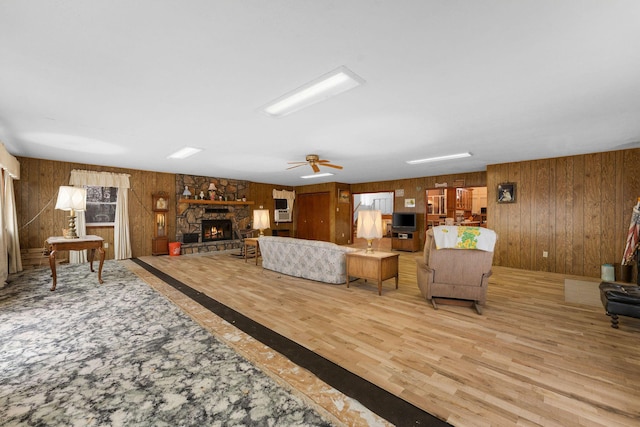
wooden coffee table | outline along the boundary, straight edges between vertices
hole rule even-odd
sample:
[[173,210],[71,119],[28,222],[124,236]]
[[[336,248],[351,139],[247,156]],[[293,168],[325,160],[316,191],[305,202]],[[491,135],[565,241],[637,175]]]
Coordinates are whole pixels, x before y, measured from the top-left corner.
[[376,252],[368,253],[364,251],[350,252],[346,253],[346,263],[347,289],[349,286],[351,276],[364,279],[376,280],[378,284],[378,289],[379,295],[381,295],[382,281],[395,277],[395,286],[398,290],[398,266],[399,254],[386,252]]

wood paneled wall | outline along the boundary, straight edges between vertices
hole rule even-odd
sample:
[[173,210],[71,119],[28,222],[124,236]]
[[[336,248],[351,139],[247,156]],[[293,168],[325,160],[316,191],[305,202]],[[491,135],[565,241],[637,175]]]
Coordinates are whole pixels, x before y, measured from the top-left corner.
[[[175,185],[175,174],[164,173],[46,160],[22,157],[18,157],[21,170],[21,179],[14,182],[21,249],[36,248],[43,248],[46,240],[49,236],[62,234],[62,229],[67,227],[68,213],[54,209],[59,186],[68,185],[71,170],[76,169],[130,174],[129,207],[131,245],[133,257],[151,255],[151,240],[153,236],[153,216],[151,210],[151,194],[158,191],[165,191],[172,195]],[[102,236],[109,245],[105,250],[107,259],[114,259],[113,242],[113,228],[109,227],[89,228],[87,233]],[[168,234],[172,242],[175,238],[175,209],[171,209],[168,214]],[[171,206],[175,206],[176,200],[170,200]]]
[[256,209],[260,209],[260,205],[265,209],[269,209],[271,216],[270,218],[271,226],[270,230],[265,230],[265,235],[271,235],[274,230],[289,230],[292,237],[294,234],[294,222],[288,223],[280,223],[276,224],[273,220],[273,214],[275,207],[275,203],[273,197],[273,190],[285,190],[292,191],[294,188],[290,186],[285,186],[273,184],[261,183],[256,183],[250,182],[248,185],[247,199],[254,202],[255,205],[251,206],[252,211]]
[[[344,189],[357,193],[404,190],[404,197],[395,197],[394,210],[419,213],[421,241],[423,245],[426,208],[425,191],[439,183],[464,180],[464,187],[488,187],[488,226],[496,231],[499,237],[494,261],[496,265],[532,270],[598,277],[602,263],[619,263],[623,252],[632,209],[640,193],[640,173],[636,172],[640,161],[640,149],[617,151],[487,166],[488,171],[353,184],[330,183],[310,185],[292,188],[275,184],[250,183],[246,196],[255,202],[254,209],[261,205],[273,211],[272,189],[296,190],[297,194],[329,191],[332,241],[339,244],[349,244],[352,206],[338,203],[338,191]],[[130,174],[132,187],[129,193],[129,208],[133,256],[151,255],[152,226],[151,193],[164,190],[171,194],[176,182],[174,174],[170,174],[18,157],[21,164],[21,179],[15,182],[16,199],[20,231],[20,240],[22,249],[43,247],[45,239],[52,234],[59,234],[66,225],[67,213],[54,209],[58,186],[68,184],[71,169],[82,169]],[[517,183],[517,202],[512,204],[497,204],[496,187],[501,182]],[[113,259],[113,230],[109,228],[91,229],[91,233],[100,235],[111,243],[106,256]],[[175,238],[175,211],[171,209],[168,220],[170,241]],[[272,228],[295,230],[295,223],[272,224]],[[404,208],[404,198],[416,198],[415,208]],[[541,256],[545,250],[549,257]]]
[[[487,166],[488,199],[488,225],[497,232],[499,236],[494,261],[498,265],[538,271],[545,271],[584,276],[599,277],[601,265],[605,263],[620,263],[624,249],[632,211],[640,194],[640,149],[634,149]],[[497,185],[503,182],[513,182],[517,184],[516,204],[497,204]],[[548,252],[548,257],[543,257],[543,251]]]

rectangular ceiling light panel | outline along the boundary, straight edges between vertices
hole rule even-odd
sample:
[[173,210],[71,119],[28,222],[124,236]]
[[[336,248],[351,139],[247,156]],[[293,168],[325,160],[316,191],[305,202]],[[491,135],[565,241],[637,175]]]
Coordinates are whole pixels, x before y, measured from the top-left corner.
[[307,179],[317,178],[330,176],[335,175],[332,173],[315,173],[317,174],[301,176],[300,178]]
[[346,67],[342,66],[334,70],[271,102],[263,107],[263,111],[267,114],[273,117],[282,117],[352,89],[365,83],[365,81]]
[[418,164],[431,162],[448,160],[461,158],[470,157],[471,153],[467,152],[463,153],[448,155],[434,157],[415,160],[406,161],[406,163],[411,164]]
[[193,147],[184,147],[179,150],[168,156],[167,158],[172,159],[183,159],[193,155],[201,151],[202,151],[202,149]]

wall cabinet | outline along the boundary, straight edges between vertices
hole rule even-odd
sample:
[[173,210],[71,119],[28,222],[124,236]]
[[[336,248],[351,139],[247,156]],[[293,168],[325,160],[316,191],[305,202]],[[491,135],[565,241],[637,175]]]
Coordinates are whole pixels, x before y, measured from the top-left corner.
[[167,215],[169,207],[169,201],[168,194],[164,192],[160,192],[152,194],[152,208],[154,219],[154,232],[152,240],[152,255],[165,255],[169,253],[168,248],[167,221]]

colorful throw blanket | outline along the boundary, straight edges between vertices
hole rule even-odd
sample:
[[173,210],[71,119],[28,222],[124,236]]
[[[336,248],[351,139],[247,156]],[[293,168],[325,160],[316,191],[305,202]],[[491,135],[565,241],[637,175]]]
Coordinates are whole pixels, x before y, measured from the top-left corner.
[[482,227],[462,226],[438,226],[433,228],[434,239],[437,249],[474,249],[493,252],[497,237],[494,231]]

